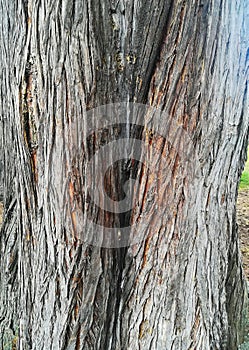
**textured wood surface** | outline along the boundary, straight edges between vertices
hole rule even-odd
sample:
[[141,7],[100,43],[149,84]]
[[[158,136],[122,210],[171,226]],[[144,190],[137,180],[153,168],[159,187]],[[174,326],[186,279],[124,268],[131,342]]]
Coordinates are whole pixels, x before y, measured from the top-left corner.
[[[0,236],[0,325],[2,344],[13,341],[22,349],[43,350],[52,349],[134,349],[177,350],[236,349],[241,340],[242,316],[247,295],[242,274],[235,216],[237,189],[248,142],[248,71],[249,5],[247,0],[175,1],[145,0],[110,1],[42,0],[0,0],[0,55],[1,77],[0,132],[4,166],[4,205],[6,213]],[[177,122],[191,137],[201,165],[201,175],[190,194],[189,179],[182,176],[175,156],[175,171],[172,175],[172,185],[158,201],[165,201],[165,207],[175,213],[169,222],[162,214],[161,220],[151,220],[147,230],[147,239],[134,246],[116,249],[87,246],[80,241],[75,225],[84,208],[84,166],[84,150],[79,147],[80,137],[72,126],[82,129],[86,120],[86,111],[103,104],[127,101],[141,103],[163,109],[170,120]]]

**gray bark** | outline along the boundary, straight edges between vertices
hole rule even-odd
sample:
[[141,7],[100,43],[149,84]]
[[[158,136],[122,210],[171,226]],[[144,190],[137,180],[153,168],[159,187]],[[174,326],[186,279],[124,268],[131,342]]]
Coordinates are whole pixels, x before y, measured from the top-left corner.
[[[248,142],[248,67],[249,5],[247,0],[184,1],[132,0],[128,1],[24,0],[0,0],[1,122],[1,139],[3,151],[5,215],[0,238],[1,257],[0,262],[0,330],[3,350],[11,343],[21,349],[152,349],[181,350],[236,349],[243,340],[243,315],[247,307],[247,293],[240,260],[235,210],[238,182],[241,174]],[[181,174],[174,156],[175,169],[170,188],[163,184],[165,207],[175,214],[167,222],[166,217],[156,221],[151,217],[147,238],[134,246],[112,249],[90,246],[83,243],[75,228],[75,220],[82,215],[86,199],[83,195],[85,183],[81,172],[84,167],[84,149],[76,151],[80,136],[74,133],[72,126],[84,127],[87,111],[97,106],[120,101],[127,101],[147,104],[167,112],[168,120],[175,120],[191,136],[201,165],[201,175],[191,195],[195,205],[189,199],[190,183]]]

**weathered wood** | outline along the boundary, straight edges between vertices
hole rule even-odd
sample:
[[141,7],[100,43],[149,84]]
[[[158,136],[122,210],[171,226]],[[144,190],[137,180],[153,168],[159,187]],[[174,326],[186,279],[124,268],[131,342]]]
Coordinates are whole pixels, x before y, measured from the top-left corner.
[[[238,183],[245,157],[248,140],[248,71],[249,4],[247,0],[188,1],[130,0],[126,1],[66,0],[0,0],[1,122],[0,136],[3,148],[5,217],[0,236],[1,259],[0,264],[0,331],[3,349],[9,341],[17,342],[20,349],[160,349],[173,350],[236,349],[242,340],[242,314],[246,308],[247,293],[240,262],[235,209]],[[85,188],[84,170],[85,150],[81,145],[81,132],[86,125],[87,110],[104,104],[129,101],[145,104],[162,109],[167,117],[162,123],[175,122],[191,136],[201,167],[201,177],[196,180],[196,190],[190,192],[190,180],[181,174],[176,155],[171,154],[174,165],[170,187],[163,187],[167,194],[156,201],[165,201],[165,211],[170,210],[174,215],[168,221],[166,215],[155,221],[151,216],[146,239],[133,246],[112,249],[83,245],[76,228],[76,223],[83,211],[86,199],[83,195]],[[176,135],[176,142],[181,140],[181,134]]]

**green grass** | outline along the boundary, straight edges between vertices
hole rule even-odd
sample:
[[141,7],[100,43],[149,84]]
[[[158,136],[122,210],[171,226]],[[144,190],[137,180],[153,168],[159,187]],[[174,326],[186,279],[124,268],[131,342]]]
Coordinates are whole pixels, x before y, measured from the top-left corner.
[[249,148],[248,146],[247,161],[248,162],[246,162],[244,170],[241,177],[240,184],[239,188],[241,189],[245,189],[249,188]]

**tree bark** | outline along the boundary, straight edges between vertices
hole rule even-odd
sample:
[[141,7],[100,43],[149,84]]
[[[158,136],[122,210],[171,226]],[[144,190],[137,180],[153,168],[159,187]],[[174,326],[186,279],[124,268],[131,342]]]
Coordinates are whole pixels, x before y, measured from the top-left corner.
[[[0,328],[2,348],[35,349],[158,349],[173,350],[236,349],[243,341],[244,315],[247,311],[247,292],[241,264],[236,223],[236,201],[238,184],[245,159],[248,140],[248,106],[249,28],[248,23],[249,5],[247,0],[185,1],[134,0],[130,1],[22,0],[0,0],[1,74],[1,140],[3,149],[4,201],[5,214],[0,237],[1,258],[0,263]],[[162,184],[162,196],[153,200],[152,209],[160,202],[164,202],[165,212],[160,219],[147,216],[149,225],[144,227],[142,218],[136,228],[145,234],[145,238],[135,244],[119,248],[99,247],[82,242],[77,226],[84,214],[86,205],[84,169],[86,162],[86,149],[82,147],[82,133],[86,127],[87,112],[98,106],[117,102],[128,102],[145,104],[165,112],[161,120],[162,125],[173,122],[191,137],[200,167],[200,176],[195,179],[193,190],[185,172],[181,173],[177,155],[170,152],[173,168],[170,185]],[[186,142],[181,133],[175,134],[175,143]],[[142,195],[149,198],[149,186],[144,186]],[[171,211],[169,219],[165,211]]]

